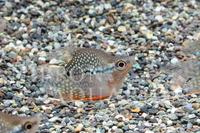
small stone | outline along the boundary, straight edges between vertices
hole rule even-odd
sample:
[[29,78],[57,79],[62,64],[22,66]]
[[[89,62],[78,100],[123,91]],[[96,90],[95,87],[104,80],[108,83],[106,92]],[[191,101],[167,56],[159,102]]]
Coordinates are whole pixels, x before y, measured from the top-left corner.
[[170,114],[169,113],[168,118],[172,120],[177,120],[178,118],[176,114]]
[[107,121],[108,122],[104,121],[103,123],[103,126],[108,127],[109,127],[113,126],[114,122],[111,120]]
[[123,99],[117,102],[119,103],[117,104],[122,105],[126,105],[130,103],[126,100],[124,99]]
[[153,125],[147,121],[146,120],[143,124],[145,125],[143,126],[150,127]]
[[84,127],[83,124],[80,123],[80,125],[79,123],[75,129],[75,132],[80,132],[83,128]]
[[119,121],[125,121],[125,117],[123,115],[119,114],[120,115],[116,115],[115,118],[116,119]]
[[124,122],[119,122],[117,125],[118,128],[122,128],[124,126]]
[[171,60],[172,65],[173,64],[177,64],[179,61],[176,57],[172,59]]
[[23,106],[22,108],[19,109],[23,112],[25,112],[29,111],[29,108],[27,106]]
[[142,113],[142,117],[145,118],[149,115],[146,113]]
[[191,129],[193,125],[191,122],[188,122],[187,125],[187,129]]
[[58,43],[54,43],[54,48],[57,49],[61,47],[62,46]]
[[130,3],[126,3],[125,8],[124,6],[123,12],[128,13],[132,13],[132,10],[136,8],[135,6]]
[[114,105],[113,103],[108,106],[110,107],[108,108],[115,109],[115,103]]
[[5,93],[4,92],[0,90],[0,98],[5,96]]
[[167,125],[170,126],[173,124],[173,121],[169,120],[167,120]]
[[145,35],[146,35],[147,39],[153,39],[154,35],[153,37],[153,32],[149,31],[147,31]]
[[153,33],[153,32],[149,30],[146,26],[141,26],[140,28],[140,32],[145,35],[147,39],[153,39],[154,38]]
[[155,19],[159,22],[162,23],[164,20],[162,16],[161,15],[157,15],[156,17],[155,15]]
[[171,109],[172,105],[170,101],[168,100],[166,100],[163,102],[166,108]]
[[139,63],[137,63],[132,66],[136,69],[141,69],[141,67]]
[[46,58],[44,57],[39,57],[38,60],[40,63],[45,63],[46,62]]
[[193,102],[192,107],[196,110],[200,109],[200,103],[194,103]]
[[158,109],[154,108],[150,108],[149,110],[148,108],[148,113],[152,115],[155,115],[158,111]]
[[105,9],[108,10],[112,8],[112,5],[109,3],[105,3],[104,6]]
[[115,132],[116,133],[124,133],[122,129],[118,128],[114,130]]
[[105,30],[107,28],[103,26],[101,26],[97,29],[99,29],[100,32],[101,30],[101,32]]
[[158,6],[154,9],[157,13],[158,12],[162,11],[164,7],[162,6]]
[[135,113],[139,113],[141,111],[140,108],[134,108],[130,110],[132,111],[131,112]]
[[53,65],[57,65],[61,63],[62,62],[56,59],[51,59],[49,62],[49,64]]
[[200,119],[197,119],[196,121],[200,126]]
[[75,104],[77,107],[81,107],[85,104],[81,101],[75,101]]
[[187,116],[189,117],[187,118],[192,119],[196,117],[196,115],[195,114],[191,114]]
[[12,100],[4,100],[4,106],[6,107],[10,106],[15,102]]
[[146,133],[154,133],[154,132],[149,130],[148,128],[145,132]]
[[7,83],[7,81],[2,78],[0,78],[0,84],[2,84],[2,85]]
[[50,120],[49,118],[49,122],[53,122],[60,121],[62,120],[58,117],[56,115],[54,118],[53,116]]
[[44,48],[50,51],[54,48],[50,45],[49,45]]
[[131,128],[132,130],[137,126],[133,124],[132,124],[128,126],[130,130]]
[[104,6],[101,4],[97,6],[96,7],[95,9],[97,14],[102,14],[104,10]]
[[4,49],[6,52],[10,51],[14,49],[15,49],[15,45],[13,43],[9,43],[9,45],[6,45]]
[[194,110],[192,104],[189,103],[185,105],[183,109],[184,109],[184,110],[189,112]]
[[22,37],[25,39],[29,39],[27,38],[29,37],[27,33],[23,34],[22,33]]
[[126,32],[127,30],[125,26],[119,26],[118,29],[119,32]]

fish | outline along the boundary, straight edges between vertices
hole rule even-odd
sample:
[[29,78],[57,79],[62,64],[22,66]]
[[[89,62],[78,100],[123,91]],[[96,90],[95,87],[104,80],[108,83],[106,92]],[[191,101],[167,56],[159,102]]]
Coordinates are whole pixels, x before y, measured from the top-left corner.
[[[116,55],[99,49],[89,48],[64,48],[64,50],[60,50],[61,54],[58,50],[55,55],[55,53],[51,53],[51,57],[53,55],[57,56],[63,60],[61,65],[55,64],[46,64],[39,66],[40,76],[41,76],[40,80],[44,85],[48,93],[54,97],[61,99],[63,101],[79,100],[86,101],[90,101],[90,100],[94,101],[107,99],[116,94],[117,94],[118,90],[122,87],[123,82],[128,73],[131,69],[134,62],[134,56]],[[62,54],[65,58],[61,57]]]
[[183,60],[177,58],[177,62],[175,63],[169,63],[161,68],[161,71],[171,76],[170,85],[172,89],[173,90],[180,89],[184,90],[189,94],[198,94],[200,91],[200,41],[198,40],[186,40],[183,44],[181,51],[182,52],[185,54],[186,58]]
[[2,112],[0,112],[0,133],[36,133],[36,132],[38,129],[41,119],[41,115],[39,114],[33,116],[27,117],[25,116],[21,117],[23,116],[18,116],[9,114]]

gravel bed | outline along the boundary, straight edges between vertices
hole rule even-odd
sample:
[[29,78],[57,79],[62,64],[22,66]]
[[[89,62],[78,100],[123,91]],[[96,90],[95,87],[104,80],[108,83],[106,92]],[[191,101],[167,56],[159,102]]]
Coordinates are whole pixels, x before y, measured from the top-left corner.
[[[179,52],[187,40],[196,40],[200,39],[200,4],[199,0],[96,0],[21,0],[0,0],[0,110],[15,114],[19,114],[32,115],[38,112],[43,113],[43,119],[39,128],[39,132],[44,133],[71,133],[75,132],[88,133],[194,133],[200,133],[200,101],[199,94],[195,94],[187,95],[188,88],[172,87],[170,84],[170,74],[177,76],[176,71],[168,71],[166,64],[171,62],[173,64],[186,57],[185,53]],[[42,84],[38,80],[33,80],[32,71],[47,60],[45,57],[52,51],[69,45],[74,45],[77,47],[88,47],[100,49],[118,54],[130,55],[134,55],[137,62],[129,74],[123,86],[117,95],[108,100],[94,102],[94,101],[85,102],[81,101],[72,102],[62,105],[51,99],[42,88]],[[193,65],[197,68],[188,70],[198,78],[196,78],[199,84],[200,74],[199,65]],[[159,75],[160,70],[167,71],[168,74]],[[198,63],[200,57],[195,54]]]

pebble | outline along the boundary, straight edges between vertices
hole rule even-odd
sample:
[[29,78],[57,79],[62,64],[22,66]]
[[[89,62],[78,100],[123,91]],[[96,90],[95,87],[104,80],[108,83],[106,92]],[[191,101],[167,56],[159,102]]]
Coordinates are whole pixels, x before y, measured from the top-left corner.
[[125,121],[126,120],[124,116],[119,114],[120,115],[116,115],[115,118],[116,119],[119,121]]
[[146,129],[145,133],[155,133],[153,131],[147,130]]
[[39,57],[38,59],[41,64],[46,62],[46,58],[44,57]]
[[196,117],[196,115],[195,114],[191,114],[187,116],[189,117],[187,118],[192,119]]
[[104,120],[103,125],[107,127],[111,127],[114,123],[114,122],[110,120],[106,122]]
[[167,124],[168,126],[172,126],[173,122],[174,121],[168,120],[167,119]]
[[176,64],[180,61],[176,58],[173,58],[171,61],[172,64]]
[[177,120],[178,118],[176,114],[168,114],[168,118],[172,120]]
[[119,32],[126,32],[127,30],[125,26],[119,26],[118,29]]
[[2,84],[2,85],[7,83],[7,81],[2,78],[0,78],[0,84]]
[[[51,59],[49,62],[49,64],[53,65],[57,65],[61,63],[62,62],[56,59]],[[45,61],[47,59],[42,59],[42,61]],[[39,60],[41,61],[41,57]]]
[[189,103],[184,106],[184,110],[189,112],[194,110],[192,106],[193,105]]
[[81,101],[75,101],[75,104],[77,107],[81,107],[85,104]]
[[54,118],[53,116],[50,120],[49,118],[49,122],[53,122],[60,121],[62,120],[58,117],[56,115]]
[[[130,110],[134,113],[139,113],[141,111],[140,108],[134,108]],[[144,114],[145,114],[145,113],[144,112]]]
[[162,23],[164,20],[162,16],[161,15],[157,15],[156,17],[155,15],[155,19],[159,22]]
[[200,126],[200,119],[197,119],[196,121]]
[[84,127],[83,124],[80,123],[80,125],[79,123],[75,129],[75,132],[79,132],[82,131],[83,127]]
[[29,108],[27,106],[23,106],[22,108],[19,109],[23,112],[25,112],[29,111]]

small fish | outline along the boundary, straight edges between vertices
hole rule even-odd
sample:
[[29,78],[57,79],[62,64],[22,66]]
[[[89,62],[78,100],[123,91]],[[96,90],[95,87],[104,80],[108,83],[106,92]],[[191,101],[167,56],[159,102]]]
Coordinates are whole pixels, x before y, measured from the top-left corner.
[[162,71],[165,73],[166,73],[172,77],[170,81],[171,88],[174,90],[178,88],[184,89],[185,91],[190,92],[195,90],[200,90],[200,61],[190,59],[192,60],[180,61],[176,64],[170,64],[164,67]]
[[0,133],[36,133],[37,130],[39,126],[39,124],[41,120],[40,115],[37,115],[29,117],[23,117],[11,115],[6,113],[0,112]]
[[172,90],[177,90],[178,93],[180,89],[181,90],[186,90],[184,91],[194,93],[194,91],[197,95],[200,91],[200,40],[196,40],[194,41],[190,40],[186,40],[183,44],[181,50],[186,56],[187,57],[183,59],[185,60],[177,60],[177,62],[173,64],[174,63],[168,63],[166,66],[162,67],[161,66],[161,71],[171,76],[170,85]]
[[[64,59],[65,65],[51,65],[47,64],[40,67],[40,71],[43,78],[41,78],[46,86],[45,88],[48,88],[47,92],[52,92],[55,97],[59,96],[62,101],[77,100],[81,100],[86,101],[91,100],[95,101],[98,100],[102,100],[108,98],[114,94],[120,89],[125,78],[129,71],[131,70],[134,59],[133,57],[117,55],[114,55],[110,53],[105,52],[101,50],[90,48],[83,48],[69,49],[71,50],[65,48],[65,50],[63,54],[60,53],[59,56],[63,55],[70,58]],[[59,55],[57,54],[51,53],[54,55]]]

